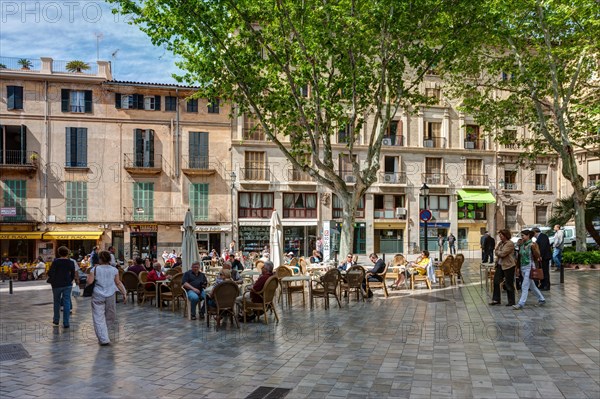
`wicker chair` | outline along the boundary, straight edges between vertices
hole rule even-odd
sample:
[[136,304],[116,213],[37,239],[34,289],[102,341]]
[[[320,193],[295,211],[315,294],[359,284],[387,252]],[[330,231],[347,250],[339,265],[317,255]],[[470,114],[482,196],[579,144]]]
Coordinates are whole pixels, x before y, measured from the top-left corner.
[[381,281],[369,281],[367,276],[366,281],[366,289],[367,293],[374,288],[382,288],[384,291],[384,295],[386,298],[389,296],[385,280],[386,280],[386,276],[388,268],[388,265],[387,265],[382,273],[372,273],[372,275],[377,275],[381,277]]
[[280,301],[284,290],[286,293],[288,306],[291,306],[292,302],[292,292],[301,292],[303,297],[303,305],[305,306],[306,303],[305,300],[304,283],[301,285],[296,284],[296,282],[282,282],[282,277],[290,277],[294,274],[292,269],[284,265],[281,265],[276,270],[276,275],[278,279],[281,288],[280,293]]
[[365,301],[362,284],[365,279],[366,274],[365,269],[361,266],[353,266],[346,272],[345,281],[341,283],[341,291],[345,292],[349,302],[349,291],[355,290],[357,302],[359,299],[359,294],[363,302]]
[[331,269],[324,274],[319,280],[313,280],[317,284],[312,288],[311,293],[312,293],[310,299],[312,308],[313,304],[313,297],[323,297],[325,304],[325,309],[329,309],[329,296],[332,295],[336,298],[339,307],[341,308],[341,305],[337,290],[341,280],[341,275],[339,269]]
[[[411,289],[415,289],[415,283],[418,282],[425,282],[427,286],[430,290],[432,289],[431,282],[427,273],[427,272],[423,275],[420,274],[415,272],[415,273],[411,275]],[[426,269],[430,268],[432,264],[432,259],[429,259],[429,263]]]
[[206,313],[207,328],[210,324],[210,315],[215,315],[217,326],[218,329],[220,327],[221,317],[225,315],[229,315],[232,323],[235,321],[236,326],[239,328],[239,326],[235,310],[235,303],[236,299],[239,294],[239,286],[234,282],[230,280],[228,281],[224,281],[216,286],[215,287],[212,292],[212,297],[216,303],[216,307],[209,306],[207,300]]
[[141,287],[139,277],[134,272],[126,271],[123,275],[121,280],[126,290],[127,295],[131,293],[132,303],[134,299],[134,295],[138,295],[138,300],[140,300],[140,293]]
[[[145,302],[146,298],[150,298],[150,303],[152,306],[152,301],[156,296],[156,283],[147,281],[147,277],[148,273],[147,271],[141,271],[138,276],[140,285],[141,285],[141,290],[138,292],[142,299],[142,306]],[[154,291],[149,287],[154,286]]]
[[302,256],[299,260],[298,265],[300,269],[300,273],[303,275],[306,275],[307,271],[307,262]]
[[244,320],[246,323],[246,316],[250,310],[261,311],[264,313],[264,319],[266,324],[268,324],[267,310],[271,310],[274,314],[276,321],[280,322],[274,305],[274,299],[278,284],[278,280],[276,276],[271,276],[266,282],[262,290],[254,293],[261,297],[263,301],[259,303],[255,303],[251,301],[247,301],[245,298],[242,300]]
[[290,267],[297,266],[298,262],[298,258],[294,257],[290,260],[290,264],[289,265]]
[[162,291],[159,293],[161,304],[161,311],[162,309],[162,301],[168,301],[172,303],[172,311],[175,312],[175,301],[179,306],[179,300],[181,299],[186,300],[182,297],[185,295],[187,296],[182,287],[182,281],[183,273],[178,273],[172,277],[172,279],[169,285],[169,291]]
[[446,276],[451,276],[451,271],[452,265],[454,261],[454,255],[448,255],[439,266],[439,269],[435,270],[435,275],[438,280],[440,287],[446,287],[446,282],[445,280]]
[[451,273],[450,278],[451,276],[451,284],[457,284],[457,280],[456,282],[457,277],[461,279],[462,281],[461,269],[464,262],[464,255],[462,254],[457,254],[454,258],[454,260],[452,264]]
[[[185,289],[182,285],[182,289],[183,293],[182,293],[184,301],[184,313],[185,317],[189,320],[191,320],[191,306],[190,301],[187,295],[187,289]],[[197,305],[200,306],[200,303]]]
[[[396,267],[397,266],[401,266],[406,264],[406,260],[402,254],[396,254],[390,263],[390,266]],[[386,274],[386,279],[393,279],[394,282],[398,280],[401,274],[400,268],[396,268]]]
[[165,272],[166,275],[172,277],[176,275],[181,273],[181,271],[179,271],[174,268],[172,269],[170,269]]

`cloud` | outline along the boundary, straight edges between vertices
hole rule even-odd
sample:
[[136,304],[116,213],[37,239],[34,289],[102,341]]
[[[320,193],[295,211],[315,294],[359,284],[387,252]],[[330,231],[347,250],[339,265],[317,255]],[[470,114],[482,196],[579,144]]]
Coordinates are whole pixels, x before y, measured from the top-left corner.
[[173,55],[165,49],[153,45],[148,37],[135,26],[128,24],[128,17],[111,13],[111,6],[103,2],[89,1],[22,1],[1,0],[0,5],[0,55],[4,57],[29,58],[51,57],[55,60],[67,61],[77,59],[93,63],[97,58],[97,35],[102,35],[98,42],[98,51],[100,60],[110,60],[113,66],[113,79],[160,83],[176,83],[171,74],[178,72]]

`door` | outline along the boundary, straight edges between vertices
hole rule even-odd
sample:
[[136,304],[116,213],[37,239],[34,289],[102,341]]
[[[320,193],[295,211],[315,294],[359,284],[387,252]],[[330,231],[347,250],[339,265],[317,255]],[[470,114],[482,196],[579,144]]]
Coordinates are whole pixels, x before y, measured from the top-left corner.
[[190,132],[189,143],[189,167],[192,169],[208,169],[208,158],[209,154],[208,141],[208,132]]

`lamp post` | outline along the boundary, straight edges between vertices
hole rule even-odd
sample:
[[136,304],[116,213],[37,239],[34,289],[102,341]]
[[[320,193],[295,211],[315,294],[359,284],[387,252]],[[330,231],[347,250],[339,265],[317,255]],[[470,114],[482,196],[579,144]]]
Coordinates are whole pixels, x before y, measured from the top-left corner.
[[234,218],[234,194],[236,178],[236,174],[233,170],[230,174],[231,182],[231,241],[235,241],[235,236],[234,231],[235,227]]
[[[420,189],[420,195],[423,197],[424,203],[423,211],[428,209],[428,201],[429,187],[428,187],[425,182]],[[428,220],[424,220],[424,250],[428,250]]]

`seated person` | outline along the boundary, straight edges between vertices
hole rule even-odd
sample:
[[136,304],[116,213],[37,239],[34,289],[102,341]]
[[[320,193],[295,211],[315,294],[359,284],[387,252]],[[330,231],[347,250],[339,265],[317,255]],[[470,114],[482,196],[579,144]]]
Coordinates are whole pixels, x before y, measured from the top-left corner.
[[238,284],[242,284],[243,283],[243,279],[240,272],[236,269],[234,269],[232,263],[230,262],[225,262],[223,265],[222,270],[226,270],[229,271],[230,277],[229,275],[230,279]]
[[45,262],[44,262],[42,257],[40,255],[37,260],[38,262],[32,273],[34,281],[35,280],[37,280],[44,272],[45,274],[46,267]]
[[338,270],[343,271],[347,271],[351,268],[350,267],[357,265],[356,264],[352,259],[353,259],[353,255],[352,254],[348,254],[345,260],[342,261],[338,267]]
[[[153,270],[148,273],[147,278],[147,282],[153,282],[167,280],[168,276],[161,271],[162,268],[160,262],[155,262],[153,266]],[[165,284],[161,284],[161,292],[170,291],[169,286]],[[146,287],[149,290],[155,290],[155,284],[147,284]]]
[[[382,258],[381,260],[376,253],[371,253],[369,256],[370,260],[376,265],[368,272],[367,272],[365,277],[368,281],[373,282],[383,282],[383,277],[377,274],[384,272],[385,268],[385,263]],[[370,289],[368,293],[367,291],[367,296],[370,298],[374,295]],[[363,282],[363,288],[366,292],[366,282]]]
[[153,270],[153,266],[150,258],[146,257],[144,261],[144,269],[149,273]]
[[232,262],[232,270],[237,270],[235,271],[241,272],[245,269],[241,260],[244,257],[239,253],[237,254],[236,254]]
[[138,276],[140,272],[145,271],[145,270],[142,258],[139,257],[135,259],[135,264],[132,266],[128,267],[128,271],[134,272]]
[[[262,303],[262,297],[261,297],[255,293],[263,289],[266,282],[273,274],[274,265],[271,261],[267,260],[264,264],[262,268],[262,273],[256,281],[252,286],[247,286],[246,291],[243,295],[236,298],[236,302],[238,306],[238,309],[243,310],[243,301],[257,303]],[[248,321],[254,319],[254,315],[250,315],[250,318],[247,318]],[[243,321],[243,314],[242,319]]]
[[206,304],[202,306],[201,313],[204,314],[205,305],[213,308],[217,306],[216,302],[213,297],[214,288],[225,281],[231,280],[231,275],[232,269],[225,269],[225,265],[212,286],[207,288],[203,293],[204,295],[205,303]]
[[175,262],[172,266],[172,268],[179,267],[183,266],[182,265],[182,258],[180,257],[176,257],[175,260]]
[[200,254],[201,258],[201,261],[211,261],[212,259],[212,257],[208,255],[209,254],[205,252]]
[[4,261],[1,265],[3,267],[12,267],[13,265],[13,264],[7,256]]
[[287,252],[285,259],[284,258],[284,263],[285,265],[289,265],[294,257],[294,253],[293,252],[289,252],[288,254]]
[[313,264],[322,262],[322,256],[320,252],[316,250],[314,250],[312,251],[312,255],[309,259],[309,263]]
[[415,262],[410,262],[404,272],[400,273],[398,278],[391,287],[396,288],[405,282],[405,279],[411,274],[416,274],[425,275],[427,272],[427,267],[430,261],[429,256],[429,251],[423,250],[420,255]]
[[[199,301],[202,296],[203,291],[206,287],[208,282],[204,273],[200,272],[200,262],[194,262],[191,266],[191,270],[185,272],[182,278],[182,286],[186,289],[188,298],[190,300],[191,316],[191,320],[196,320],[196,309]],[[204,318],[204,315],[201,311],[200,318]]]

